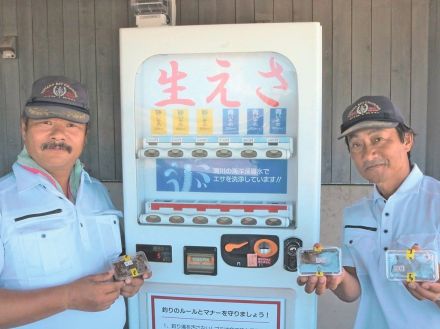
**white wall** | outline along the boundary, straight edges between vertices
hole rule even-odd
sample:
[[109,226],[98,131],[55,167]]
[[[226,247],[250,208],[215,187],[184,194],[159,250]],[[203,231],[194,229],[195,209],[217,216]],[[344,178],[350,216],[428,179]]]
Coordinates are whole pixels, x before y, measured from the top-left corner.
[[[357,186],[351,185],[323,185],[321,191],[321,243],[328,246],[339,246],[341,237],[342,213],[343,208],[364,196],[368,195],[371,190],[371,186],[361,185]],[[318,299],[318,329],[352,329],[357,307],[357,302],[353,303],[345,303],[339,300],[331,293],[329,291]],[[117,208],[123,209],[122,187],[122,183],[105,183],[112,197],[114,203]]]

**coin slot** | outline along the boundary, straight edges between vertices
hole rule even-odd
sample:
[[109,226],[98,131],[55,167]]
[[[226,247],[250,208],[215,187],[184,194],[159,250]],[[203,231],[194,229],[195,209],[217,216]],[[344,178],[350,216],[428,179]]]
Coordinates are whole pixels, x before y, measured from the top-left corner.
[[274,241],[267,239],[259,239],[261,240],[257,240],[254,246],[254,252],[260,257],[266,258],[274,256],[278,251],[278,246]]

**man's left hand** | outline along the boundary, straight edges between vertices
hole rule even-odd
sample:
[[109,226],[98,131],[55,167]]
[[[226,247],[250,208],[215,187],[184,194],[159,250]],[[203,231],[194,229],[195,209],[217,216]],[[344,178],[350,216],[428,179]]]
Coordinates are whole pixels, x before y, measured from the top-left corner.
[[409,292],[416,298],[420,300],[429,300],[436,303],[440,308],[440,280],[436,282],[418,282],[404,283]]
[[125,297],[131,297],[135,295],[143,284],[145,279],[147,279],[151,277],[151,273],[144,273],[141,277],[133,278],[129,278],[125,280],[124,285],[121,289],[121,290],[120,294]]

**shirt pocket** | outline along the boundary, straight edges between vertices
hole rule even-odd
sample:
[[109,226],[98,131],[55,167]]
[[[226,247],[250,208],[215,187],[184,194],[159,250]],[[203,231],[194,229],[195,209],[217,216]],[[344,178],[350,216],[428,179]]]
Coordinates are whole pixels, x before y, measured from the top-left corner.
[[13,234],[11,238],[12,248],[11,253],[19,252],[19,261],[16,265],[16,273],[19,277],[21,272],[27,273],[28,278],[54,275],[61,272],[66,272],[72,268],[72,261],[71,256],[75,249],[75,241],[72,222],[65,220],[60,214],[63,212],[59,208],[55,211],[50,211],[46,213],[28,215],[15,219],[16,226]]
[[377,254],[377,229],[372,227],[355,226],[347,225],[344,228],[344,232],[343,243],[345,247],[349,252],[356,268],[357,274],[364,274],[368,272],[368,265],[371,261]]
[[439,238],[437,234],[429,233],[414,233],[412,234],[408,234],[400,235],[397,239],[393,245],[393,248],[398,249],[407,249],[412,248],[414,244],[418,244],[421,249],[428,249],[436,251],[440,250],[439,249]]
[[119,224],[119,219],[117,215],[109,214],[103,215],[93,216],[89,219],[93,220],[96,224],[97,231],[102,252],[105,260],[110,261],[114,260],[120,255],[122,251],[121,236]]

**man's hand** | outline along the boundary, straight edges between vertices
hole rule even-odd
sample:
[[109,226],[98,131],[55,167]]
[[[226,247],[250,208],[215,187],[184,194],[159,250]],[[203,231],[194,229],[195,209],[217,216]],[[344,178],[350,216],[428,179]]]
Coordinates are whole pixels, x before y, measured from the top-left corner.
[[436,303],[440,308],[440,280],[436,282],[412,282],[408,283],[404,282],[404,284],[408,290],[413,296],[419,300],[429,300]]
[[[419,300],[429,300],[436,303],[440,308],[440,279],[436,282],[402,282],[407,289],[413,296]],[[411,247],[416,251],[422,250],[418,244],[415,244]],[[439,268],[440,271],[440,265]]]
[[314,292],[318,295],[322,295],[327,289],[334,291],[339,285],[343,281],[345,269],[344,268],[342,274],[338,275],[328,275],[319,277],[315,275],[309,276],[298,276],[297,283],[301,286],[305,286],[305,291],[310,294]]
[[85,277],[66,285],[65,304],[66,309],[72,309],[84,311],[101,311],[109,308],[121,294],[121,290],[124,285],[123,281],[119,282],[113,281],[113,271]]
[[122,296],[127,297],[131,297],[137,293],[144,282],[144,280],[150,278],[152,274],[149,272],[150,273],[145,273],[141,276],[143,277],[133,278],[129,278],[124,281],[122,281],[124,284],[120,292]]

